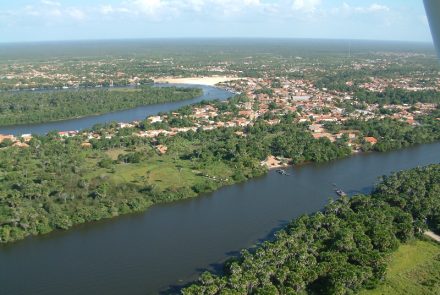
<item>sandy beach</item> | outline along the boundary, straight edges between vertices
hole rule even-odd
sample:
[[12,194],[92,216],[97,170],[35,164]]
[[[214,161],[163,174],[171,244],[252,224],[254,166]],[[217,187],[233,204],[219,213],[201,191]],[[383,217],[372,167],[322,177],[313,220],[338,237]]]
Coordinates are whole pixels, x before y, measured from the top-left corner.
[[288,167],[289,165],[285,160],[290,161],[290,159],[287,159],[281,160],[274,156],[270,155],[271,156],[268,156],[266,160],[261,162],[262,167],[263,166],[265,166],[269,169],[273,169],[282,168]]
[[236,77],[220,76],[213,76],[211,77],[201,77],[179,78],[175,78],[171,77],[167,78],[162,78],[154,79],[155,83],[170,83],[183,84],[200,85],[204,85],[213,86],[219,83],[238,79],[240,79]]

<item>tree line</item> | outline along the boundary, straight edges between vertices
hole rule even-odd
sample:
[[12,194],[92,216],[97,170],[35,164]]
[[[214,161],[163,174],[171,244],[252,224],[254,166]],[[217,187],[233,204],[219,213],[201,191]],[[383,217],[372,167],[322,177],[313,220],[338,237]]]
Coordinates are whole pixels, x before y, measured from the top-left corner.
[[189,99],[202,95],[203,91],[198,88],[156,87],[147,87],[128,89],[119,88],[113,89],[87,90],[83,89],[70,91],[31,92],[27,91],[17,92],[0,92],[0,126],[31,123],[39,123],[80,117],[105,113],[115,111],[132,108],[144,105],[177,101]]
[[419,235],[429,227],[439,233],[440,191],[440,165],[432,165],[427,167],[396,173],[383,179],[371,195],[359,195],[352,198],[343,197],[328,204],[322,212],[298,218],[290,222],[284,229],[277,232],[273,241],[265,242],[253,250],[243,250],[238,258],[231,259],[224,266],[225,274],[219,277],[208,272],[203,273],[197,282],[183,289],[181,294],[352,294],[364,288],[373,289],[386,277],[387,257],[401,245]]
[[440,92],[433,90],[411,91],[399,88],[387,88],[382,92],[378,92],[370,91],[363,89],[357,89],[354,93],[354,97],[363,102],[367,102],[369,104],[381,104],[379,105],[393,104],[397,105],[402,104],[414,104],[418,102],[423,103],[440,103]]

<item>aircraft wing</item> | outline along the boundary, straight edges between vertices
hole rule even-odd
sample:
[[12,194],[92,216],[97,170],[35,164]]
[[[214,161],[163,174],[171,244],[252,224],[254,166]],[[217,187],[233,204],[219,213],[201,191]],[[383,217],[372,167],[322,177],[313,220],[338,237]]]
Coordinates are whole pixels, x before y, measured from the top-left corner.
[[433,39],[439,57],[440,59],[440,0],[424,0],[425,7],[429,22]]

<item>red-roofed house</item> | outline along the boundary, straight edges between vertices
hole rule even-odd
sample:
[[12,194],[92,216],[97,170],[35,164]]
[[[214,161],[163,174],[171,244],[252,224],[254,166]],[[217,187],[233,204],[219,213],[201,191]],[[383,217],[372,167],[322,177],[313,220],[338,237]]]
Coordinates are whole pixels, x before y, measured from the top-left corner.
[[373,145],[374,145],[379,141],[374,137],[364,137],[364,140],[369,143]]

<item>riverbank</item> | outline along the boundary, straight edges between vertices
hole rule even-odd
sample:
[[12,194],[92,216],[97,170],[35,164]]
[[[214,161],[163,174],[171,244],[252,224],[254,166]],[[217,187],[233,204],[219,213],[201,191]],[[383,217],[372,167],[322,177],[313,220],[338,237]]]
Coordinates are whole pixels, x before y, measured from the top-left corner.
[[240,78],[232,76],[213,76],[209,77],[195,77],[181,78],[167,77],[155,79],[155,83],[165,83],[180,84],[197,85],[201,85],[214,86],[219,83],[236,80],[239,80]]
[[[283,177],[271,170],[264,176],[231,186],[224,186],[212,193],[203,194],[199,197],[165,204],[156,204],[144,212],[89,223],[74,227],[67,231],[58,230],[48,235],[32,237],[16,243],[0,245],[0,284],[6,294],[56,295],[62,293],[66,295],[85,294],[133,295],[154,294],[177,294],[177,288],[167,293],[168,288],[196,280],[202,270],[214,270],[220,272],[224,261],[238,253],[239,249],[250,248],[264,240],[272,239],[274,230],[280,228],[293,218],[321,210],[330,197],[335,198],[332,184],[336,183],[349,194],[370,193],[371,187],[379,177],[397,171],[439,162],[440,142],[387,153],[366,153],[332,162],[291,167],[286,170],[294,177]],[[151,170],[151,178],[162,180],[166,178],[185,181],[190,170],[184,168],[181,172],[166,164],[163,172],[155,165],[150,164],[147,172]],[[125,165],[126,171],[131,171],[130,165]],[[108,195],[106,203],[113,201]],[[46,272],[38,272],[43,267]],[[154,182],[158,186],[163,182]],[[27,283],[21,284],[24,279]]]
[[[130,122],[143,120],[149,116],[156,115],[161,112],[168,112],[179,109],[184,106],[197,103],[203,101],[209,101],[217,99],[221,100],[225,100],[232,96],[232,93],[220,88],[208,86],[198,86],[203,90],[203,94],[200,96],[195,98],[165,103],[146,105],[126,110],[112,112],[99,115],[82,117],[80,118],[45,123],[17,125],[6,127],[0,127],[0,134],[11,134],[17,136],[24,134],[32,134],[43,135],[54,130],[62,131],[75,130],[81,130],[89,128],[97,124],[105,124],[111,122]],[[159,85],[167,87],[172,86],[178,86],[171,84],[166,85]],[[180,86],[184,87],[184,85],[179,85]]]
[[[400,245],[413,241],[423,227],[419,225],[436,219],[440,202],[440,196],[436,193],[436,186],[431,185],[440,177],[440,164],[402,171],[383,178],[371,195],[358,195],[352,198],[342,197],[327,204],[324,209],[317,213],[291,220],[289,224],[276,233],[273,240],[265,242],[250,250],[242,249],[240,257],[235,258],[224,265],[225,273],[219,276],[206,272],[202,274],[197,282],[183,289],[181,294],[188,295],[210,294],[213,289],[217,293],[260,294],[260,292],[271,294],[281,294],[288,290],[300,293],[339,294],[356,293],[365,288],[371,289],[376,288],[386,275],[389,256],[397,250]],[[440,282],[437,271],[426,274],[425,279],[431,283],[426,285],[425,291],[411,292],[413,294],[437,294]],[[435,266],[431,269],[439,269],[434,257]],[[423,215],[419,212],[421,206],[424,211]],[[421,186],[427,189],[417,191]],[[439,247],[432,247],[438,253]],[[429,255],[424,262],[429,262]],[[400,202],[406,205],[401,207]]]
[[291,163],[291,159],[281,159],[272,155],[271,155],[267,157],[266,160],[261,162],[261,165],[268,168],[270,170],[280,168],[284,168],[289,167]]
[[[1,98],[1,102],[10,106],[8,111],[0,113],[0,127],[7,127],[13,125],[35,124],[52,122],[92,116],[135,108],[140,106],[189,100],[203,95],[203,90],[199,88],[167,87],[144,87],[137,89],[125,89],[121,88],[117,89],[95,90],[80,90],[73,92],[59,92],[41,93],[21,92],[4,94]],[[26,108],[20,107],[26,104]]]
[[[32,145],[25,151],[12,148],[2,151],[4,159],[10,159],[1,172],[15,177],[5,177],[1,188],[6,196],[18,194],[20,202],[36,211],[38,217],[24,223],[16,223],[17,214],[13,209],[16,203],[5,202],[3,206],[6,212],[6,225],[1,229],[0,236],[3,243],[21,239],[29,235],[43,234],[56,229],[66,229],[78,224],[144,210],[153,204],[166,203],[196,196],[202,193],[215,191],[224,185],[243,182],[266,173],[260,162],[269,155],[275,155],[281,159],[291,158],[293,163],[316,162],[327,162],[352,155],[352,149],[344,141],[332,142],[311,136],[307,126],[294,124],[289,120],[281,120],[275,125],[266,124],[246,127],[246,136],[236,127],[203,129],[182,128],[182,132],[160,120],[160,127],[147,122],[138,128],[102,129],[99,133],[73,137],[68,140],[51,137],[38,147]],[[36,161],[23,163],[20,168],[23,172],[21,176],[16,176],[15,160],[31,156]],[[158,118],[169,118],[178,124],[185,123],[180,116],[169,113]],[[55,206],[56,210],[41,210],[36,199],[49,206]],[[170,136],[148,133],[157,129],[169,133],[173,132]],[[167,150],[165,154],[157,154],[157,145],[165,146]],[[20,218],[26,219],[29,214],[19,211]],[[199,114],[200,106],[193,108],[194,114]],[[433,140],[437,135],[433,134],[423,140]],[[55,199],[47,198],[46,194],[55,195]],[[17,183],[25,183],[25,187],[14,185]],[[62,160],[57,157],[58,153],[63,153]],[[50,179],[50,181],[42,183],[41,179]],[[222,107],[227,104],[214,102]],[[28,191],[34,192],[29,198]],[[415,130],[411,128],[411,133],[416,134]],[[209,106],[210,111],[215,107]],[[45,167],[42,171],[39,167]]]

